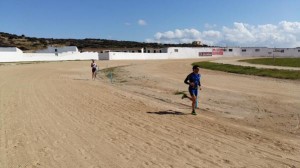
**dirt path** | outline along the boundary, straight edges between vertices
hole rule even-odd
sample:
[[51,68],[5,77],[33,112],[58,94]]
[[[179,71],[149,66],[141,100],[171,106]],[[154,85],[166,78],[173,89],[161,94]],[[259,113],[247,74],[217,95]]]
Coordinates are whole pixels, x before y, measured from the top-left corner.
[[300,90],[299,82],[249,76],[229,74],[218,72],[202,70],[203,89],[200,99],[200,108],[197,116],[190,115],[190,102],[183,100],[173,92],[186,90],[183,80],[190,71],[190,64],[196,60],[167,60],[163,61],[106,61],[96,62],[102,67],[129,65],[117,69],[113,84],[101,73],[96,81],[92,81],[88,62],[65,62],[10,66],[0,66],[0,167],[6,168],[23,167],[86,167],[90,168],[103,167],[203,167],[300,167],[300,132],[299,128]]

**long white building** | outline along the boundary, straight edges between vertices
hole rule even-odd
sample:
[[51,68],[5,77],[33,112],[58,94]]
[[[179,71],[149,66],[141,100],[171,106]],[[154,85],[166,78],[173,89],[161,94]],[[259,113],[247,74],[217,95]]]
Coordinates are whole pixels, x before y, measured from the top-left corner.
[[15,47],[0,47],[0,62],[10,62],[33,61],[49,61],[72,60],[88,60],[92,59],[107,60],[136,60],[171,59],[194,59],[206,57],[233,57],[237,56],[258,57],[300,57],[300,48],[277,48],[255,47],[195,47],[191,48],[187,47],[173,47],[157,49],[150,49],[144,48],[136,52],[110,52],[102,53],[90,52],[86,52],[80,53],[75,45],[68,47],[48,47],[47,49],[38,51],[35,53],[24,53],[19,49]]
[[300,57],[300,48],[275,48],[257,47],[249,47],[233,48],[227,47],[229,48],[223,48],[224,52],[224,56],[244,56],[263,57],[274,57],[272,56],[281,57]]
[[153,53],[145,52],[139,53],[117,52],[99,53],[99,60],[136,60],[159,59],[194,59],[204,57],[220,57],[224,56],[225,57],[244,56],[251,57],[249,56],[258,57],[300,57],[300,48],[277,48],[255,47],[199,47],[195,47],[191,48],[187,47],[170,47],[168,48],[160,49],[161,52],[157,53]]
[[98,58],[98,53],[96,52],[87,52],[79,53],[77,47],[70,47],[51,47],[45,50],[41,50],[36,53],[24,53],[19,49],[15,47],[0,47],[0,62],[18,62],[37,61],[53,61],[74,60],[89,60],[93,59],[97,60]]

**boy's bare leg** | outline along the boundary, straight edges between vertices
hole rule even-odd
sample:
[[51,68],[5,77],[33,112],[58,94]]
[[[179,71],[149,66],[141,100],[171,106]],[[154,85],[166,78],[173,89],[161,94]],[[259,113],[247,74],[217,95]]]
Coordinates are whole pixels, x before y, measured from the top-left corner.
[[192,104],[192,110],[194,113],[195,109],[196,99],[196,96],[193,95],[191,98]]
[[196,115],[195,111],[195,107],[197,99],[198,98],[194,95],[193,95],[190,97],[185,94],[182,96],[182,99],[187,98],[192,101],[192,114],[195,115]]

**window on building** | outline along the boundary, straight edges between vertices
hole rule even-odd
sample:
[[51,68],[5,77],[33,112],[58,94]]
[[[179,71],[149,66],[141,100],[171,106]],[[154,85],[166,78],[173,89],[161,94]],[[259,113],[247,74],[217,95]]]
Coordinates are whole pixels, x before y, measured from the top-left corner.
[[132,51],[132,53],[135,53],[135,51]]
[[138,49],[138,53],[141,53],[143,51],[139,50]]
[[229,49],[229,52],[232,52],[233,50],[234,49]]
[[156,50],[152,51],[155,53],[156,53]]
[[284,50],[281,50],[281,53],[284,53]]
[[228,51],[226,50],[228,49],[223,49],[224,52]]
[[178,49],[174,49],[174,52],[178,52],[179,50]]
[[150,50],[148,50],[148,53],[150,53]]
[[246,52],[246,49],[242,49],[242,52]]
[[55,52],[58,52],[57,48],[56,50],[55,48]]
[[259,52],[261,50],[259,49],[255,49],[255,52]]
[[300,52],[300,50],[297,51]]
[[160,50],[160,53],[162,53],[162,50]]

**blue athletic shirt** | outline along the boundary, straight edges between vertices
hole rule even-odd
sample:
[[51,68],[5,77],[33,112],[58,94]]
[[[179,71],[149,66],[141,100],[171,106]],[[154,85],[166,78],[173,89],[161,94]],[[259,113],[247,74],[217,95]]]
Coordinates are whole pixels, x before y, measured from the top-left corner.
[[201,79],[201,75],[199,74],[192,73],[188,75],[184,81],[184,83],[189,84],[193,82],[194,83],[194,87],[193,88],[190,84],[189,86],[189,89],[198,89],[198,86],[201,86],[200,79]]

